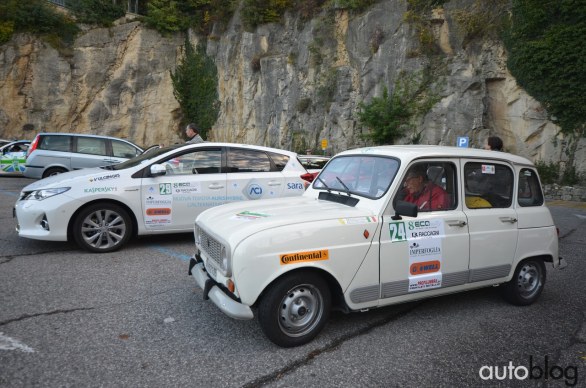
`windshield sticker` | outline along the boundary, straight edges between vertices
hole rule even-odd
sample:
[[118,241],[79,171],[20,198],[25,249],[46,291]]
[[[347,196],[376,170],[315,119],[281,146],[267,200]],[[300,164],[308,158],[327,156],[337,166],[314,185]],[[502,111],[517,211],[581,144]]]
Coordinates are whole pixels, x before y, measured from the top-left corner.
[[318,261],[325,260],[329,260],[329,250],[320,250],[318,251],[313,251],[303,252],[284,254],[280,255],[280,261],[281,265],[293,264],[297,263]]
[[269,217],[270,215],[269,214],[253,212],[249,211],[244,211],[235,215],[232,219],[240,219],[253,220],[261,218]]
[[377,221],[377,217],[375,216],[370,216],[368,217],[361,217],[344,219],[340,219],[338,220],[341,224],[348,225],[352,225],[370,223],[376,223]]
[[495,166],[493,165],[483,165],[481,166],[482,172],[482,174],[495,174]]

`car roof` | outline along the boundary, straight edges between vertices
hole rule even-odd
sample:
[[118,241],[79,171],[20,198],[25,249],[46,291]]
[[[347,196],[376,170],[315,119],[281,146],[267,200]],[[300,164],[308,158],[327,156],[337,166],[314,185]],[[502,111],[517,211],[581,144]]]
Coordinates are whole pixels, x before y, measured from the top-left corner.
[[125,141],[135,144],[130,140],[121,138],[113,136],[99,135],[90,134],[70,133],[64,133],[56,132],[58,133],[50,132],[41,132],[36,135],[47,136],[45,135],[58,136],[73,136],[78,137],[82,136],[85,137],[102,138]]
[[21,144],[25,143],[29,144],[32,142],[29,140],[19,140],[15,141],[11,141],[8,143],[0,145],[0,149],[3,149],[15,144]]
[[434,157],[439,158],[458,157],[500,160],[509,162],[514,164],[533,165],[531,161],[523,157],[504,152],[470,148],[429,145],[384,145],[386,146],[365,147],[341,152],[337,156],[345,155],[364,154],[391,156],[396,157],[404,161],[409,161],[421,158],[425,158]]
[[190,143],[170,146],[177,149],[184,147],[187,148],[215,147],[236,147],[254,150],[260,150],[277,153],[284,154],[291,157],[296,157],[298,153],[291,151],[280,149],[262,146],[253,145],[247,144],[234,143],[218,142],[206,142],[201,143],[189,144]]

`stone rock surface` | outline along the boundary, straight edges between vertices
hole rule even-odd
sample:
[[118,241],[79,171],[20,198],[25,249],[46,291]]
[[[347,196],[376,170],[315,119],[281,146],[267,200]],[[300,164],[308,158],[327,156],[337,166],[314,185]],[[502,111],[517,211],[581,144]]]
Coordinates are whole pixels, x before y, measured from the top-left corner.
[[[362,135],[368,131],[356,121],[359,104],[381,95],[385,87],[392,91],[396,82],[406,73],[415,74],[429,67],[430,57],[421,53],[416,28],[404,21],[406,2],[389,0],[378,2],[362,14],[355,15],[343,10],[326,12],[304,21],[297,15],[287,14],[283,23],[260,26],[253,32],[245,32],[237,12],[224,31],[214,31],[208,40],[207,53],[215,60],[218,71],[218,89],[221,106],[219,118],[207,136],[209,140],[257,144],[301,151],[321,152],[321,140],[328,140],[327,155],[350,148],[371,145]],[[130,139],[140,145],[182,142],[181,111],[174,97],[170,74],[180,60],[184,38],[180,36],[163,37],[134,20],[111,28],[88,29],[76,40],[71,55],[63,54],[30,35],[17,35],[8,43],[0,47],[0,137],[31,138],[39,130],[106,134]],[[469,136],[471,147],[481,147],[489,134],[503,137],[506,150],[536,160],[564,163],[567,143],[540,104],[518,86],[506,67],[506,53],[501,41],[485,40],[464,43],[452,18],[454,10],[474,0],[450,1],[430,15],[435,42],[440,52],[434,56],[436,71],[432,87],[439,94],[438,102],[413,123],[415,129],[399,142],[406,143],[417,136],[423,144],[455,145],[458,136]],[[586,151],[583,140],[576,156],[578,171],[586,169]],[[28,123],[35,128],[30,132],[23,129]],[[202,38],[191,35],[194,42]]]

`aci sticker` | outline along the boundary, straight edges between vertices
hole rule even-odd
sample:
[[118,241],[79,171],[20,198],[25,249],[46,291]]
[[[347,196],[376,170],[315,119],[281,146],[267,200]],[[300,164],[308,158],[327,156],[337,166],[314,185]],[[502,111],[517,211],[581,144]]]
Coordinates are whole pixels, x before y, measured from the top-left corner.
[[293,253],[280,255],[280,261],[281,265],[293,264],[303,262],[308,262],[325,260],[329,260],[329,250],[320,250],[318,251],[313,251]]
[[245,195],[250,199],[257,199],[261,198],[263,194],[263,190],[261,186],[256,183],[250,183],[245,189]]

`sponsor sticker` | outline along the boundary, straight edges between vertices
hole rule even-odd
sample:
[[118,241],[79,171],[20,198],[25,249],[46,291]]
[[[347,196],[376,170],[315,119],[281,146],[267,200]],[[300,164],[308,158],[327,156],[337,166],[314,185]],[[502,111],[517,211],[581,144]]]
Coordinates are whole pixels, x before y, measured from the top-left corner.
[[495,174],[495,166],[493,165],[483,165],[482,164],[481,169],[482,174]]
[[284,254],[280,255],[280,261],[281,265],[293,264],[297,263],[318,261],[325,260],[329,260],[329,250],[319,250],[317,251],[312,251],[293,253]]
[[342,224],[347,225],[352,225],[370,223],[376,223],[377,221],[377,217],[375,216],[367,216],[369,217],[364,217],[350,218],[346,219],[346,218],[337,220]]
[[117,174],[113,174],[97,177],[91,178],[90,177],[89,182],[100,182],[113,179],[117,179],[120,178],[120,174],[118,173]]
[[244,211],[235,215],[234,219],[244,219],[251,220],[268,217],[270,216],[269,214],[254,212],[248,211]]
[[91,188],[86,188],[84,189],[84,193],[100,193],[117,192],[117,187],[93,187]]
[[170,215],[171,213],[171,209],[169,208],[150,208],[146,210],[146,214],[149,216],[157,216]]

